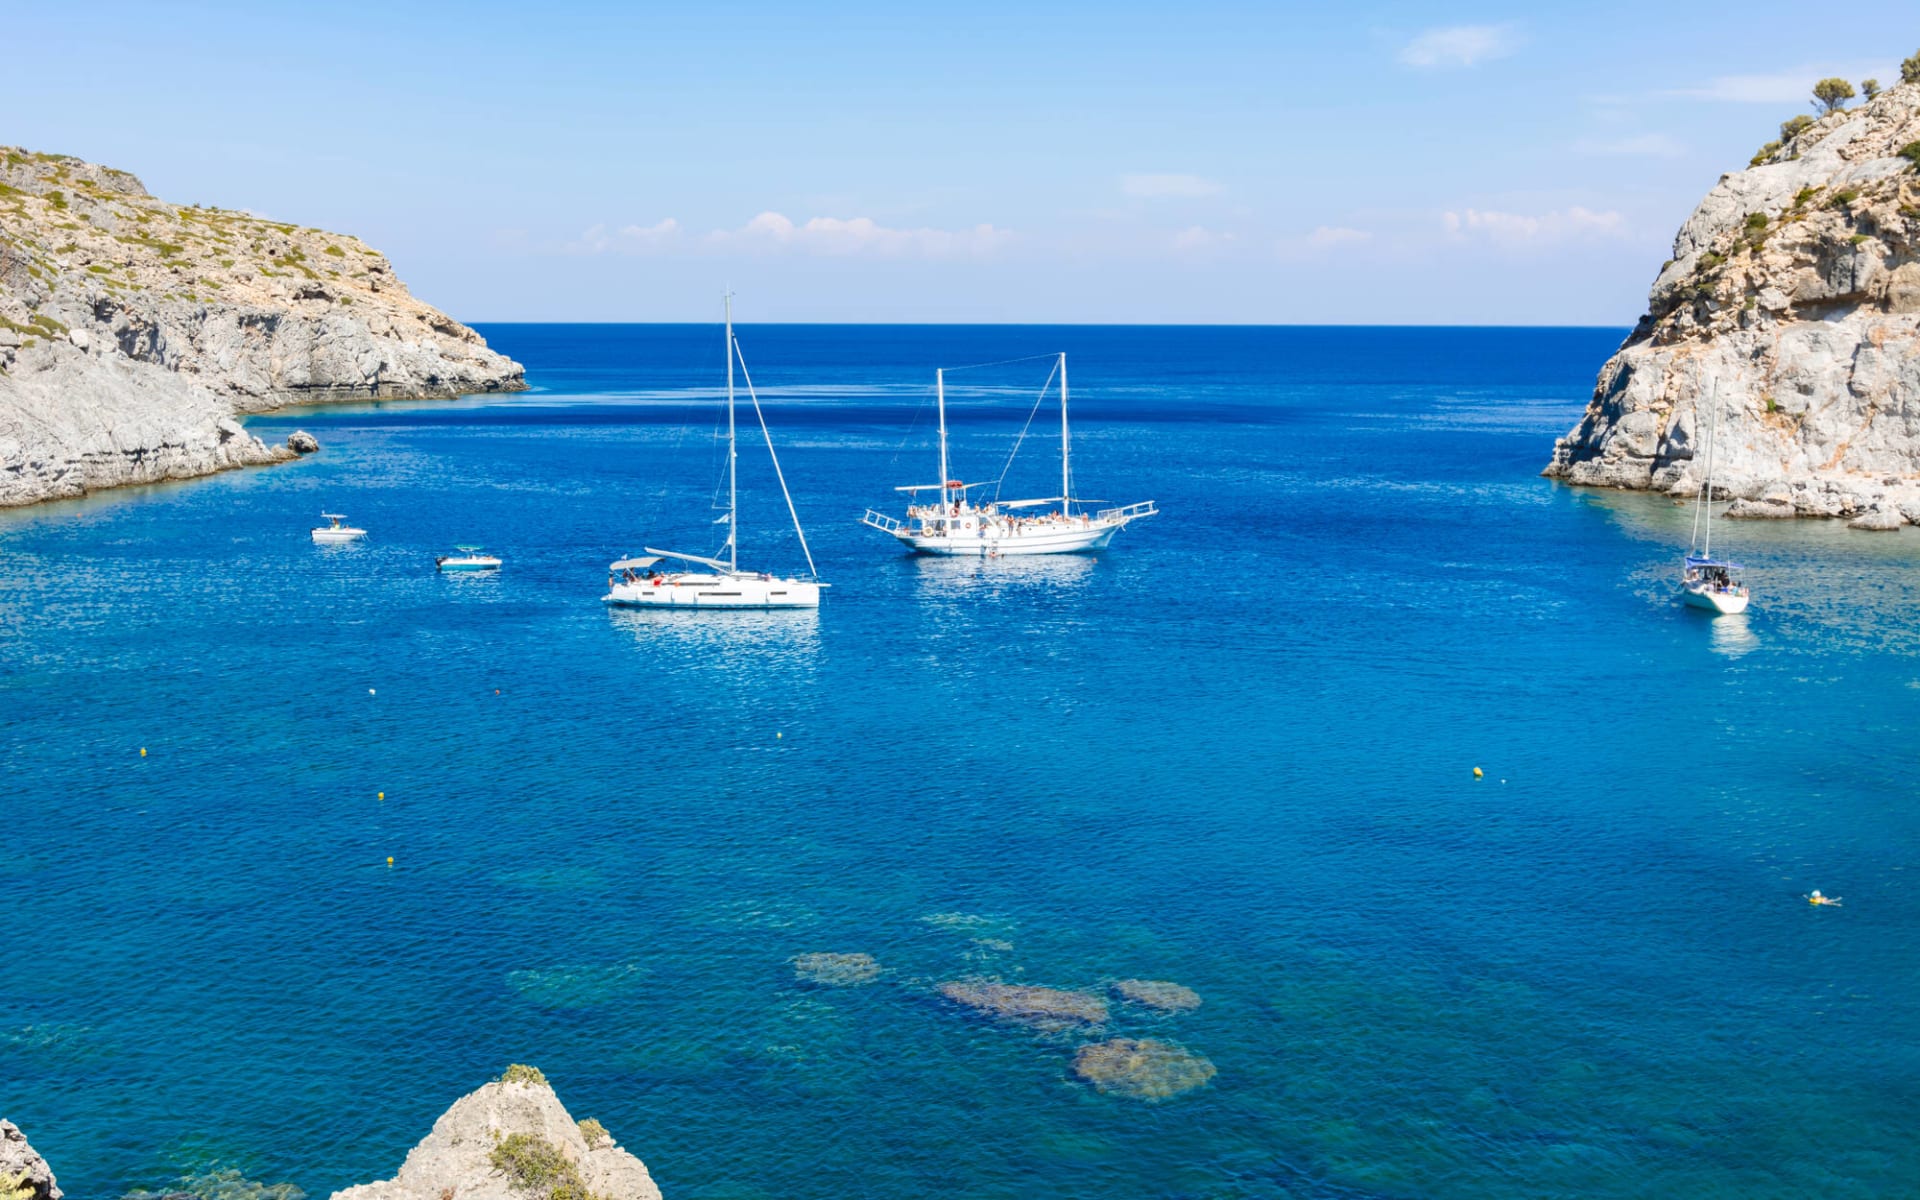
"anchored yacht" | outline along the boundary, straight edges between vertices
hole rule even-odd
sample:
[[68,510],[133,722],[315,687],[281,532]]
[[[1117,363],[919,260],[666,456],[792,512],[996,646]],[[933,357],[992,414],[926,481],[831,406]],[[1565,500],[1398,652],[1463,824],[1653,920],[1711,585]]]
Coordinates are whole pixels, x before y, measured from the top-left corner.
[[[1711,554],[1712,496],[1718,420],[1717,378],[1710,388],[1710,403],[1713,413],[1707,444],[1708,456],[1707,480],[1696,498],[1694,521],[1694,540],[1683,562],[1681,598],[1690,606],[1725,615],[1745,613],[1750,600],[1749,590],[1739,577],[1743,567],[1738,563],[1714,559]],[[1698,540],[1704,523],[1704,545]]]
[[1058,378],[1060,399],[1061,491],[1059,496],[1011,500],[998,499],[1006,471],[993,483],[968,483],[950,477],[943,368],[936,371],[936,399],[938,411],[940,483],[896,487],[917,502],[927,492],[934,493],[929,502],[909,503],[904,520],[869,508],[861,522],[893,537],[915,553],[986,557],[1072,553],[1103,550],[1129,522],[1158,514],[1154,501],[1098,509],[1073,497],[1066,355],[1061,352],[1041,398]]
[[[625,607],[687,609],[817,609],[822,588],[800,524],[731,324],[731,293],[726,298],[728,473],[728,508],[716,523],[728,526],[723,558],[647,548],[643,556],[623,558],[610,564],[606,604]],[[738,491],[736,397],[734,372],[737,361],[808,567],[807,577],[786,577],[740,569],[738,550]]]

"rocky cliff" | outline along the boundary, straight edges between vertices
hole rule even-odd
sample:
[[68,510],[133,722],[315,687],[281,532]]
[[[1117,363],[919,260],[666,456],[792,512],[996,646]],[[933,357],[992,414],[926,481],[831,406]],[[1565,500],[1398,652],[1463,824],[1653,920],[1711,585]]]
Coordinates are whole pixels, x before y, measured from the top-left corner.
[[1826,115],[1776,147],[1766,148],[1749,169],[1723,176],[1683,225],[1651,291],[1649,308],[1620,350],[1603,367],[1583,420],[1557,444],[1545,474],[1582,484],[1697,494],[1705,475],[1705,441],[1714,408],[1719,414],[1715,493],[1739,497],[1731,516],[1850,516],[1864,529],[1920,522],[1920,173],[1920,82],[1889,89],[1864,105]]
[[71,158],[0,146],[0,506],[78,495],[90,489],[184,477],[294,456],[293,449],[267,446],[243,430],[236,417],[293,403],[377,397],[439,397],[523,388],[523,368],[489,349],[475,332],[409,295],[384,256],[352,238],[218,208],[180,207],[153,198],[131,174]]

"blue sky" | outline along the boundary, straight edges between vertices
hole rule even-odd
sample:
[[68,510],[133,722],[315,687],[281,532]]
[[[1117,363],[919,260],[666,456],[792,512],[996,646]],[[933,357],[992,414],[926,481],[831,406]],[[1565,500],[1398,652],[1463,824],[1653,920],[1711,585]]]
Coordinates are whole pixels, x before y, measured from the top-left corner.
[[746,320],[900,321],[1631,324],[1684,216],[1722,172],[1740,168],[1821,75],[1897,79],[1897,61],[1920,48],[1920,9],[1865,0],[1829,21],[1804,4],[1681,5],[1181,4],[416,4],[346,0],[336,4],[8,5],[0,25],[0,140],[119,165],[173,202],[218,204],[356,234],[388,253],[415,292],[466,320],[706,320],[729,285]]

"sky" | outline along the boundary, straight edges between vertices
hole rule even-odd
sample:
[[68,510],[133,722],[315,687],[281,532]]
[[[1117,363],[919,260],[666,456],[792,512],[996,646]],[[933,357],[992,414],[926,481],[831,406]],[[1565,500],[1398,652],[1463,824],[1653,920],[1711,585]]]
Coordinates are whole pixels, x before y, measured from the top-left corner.
[[1862,0],[1826,21],[1802,3],[1658,4],[1083,3],[538,3],[126,4],[52,5],[0,0],[0,141],[130,169],[163,199],[240,209],[359,236],[388,254],[415,294],[466,321],[709,321],[729,287],[742,321],[1124,323],[1631,325],[1683,219],[1723,172],[1740,169],[1825,75],[1897,81],[1897,62],[1920,48],[1920,8]]

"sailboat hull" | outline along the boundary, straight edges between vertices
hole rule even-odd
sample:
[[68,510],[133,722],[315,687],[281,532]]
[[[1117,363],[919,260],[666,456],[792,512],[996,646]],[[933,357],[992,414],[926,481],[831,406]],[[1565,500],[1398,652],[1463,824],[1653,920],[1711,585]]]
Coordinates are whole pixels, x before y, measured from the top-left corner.
[[1085,527],[1068,526],[1057,529],[1023,530],[990,526],[953,533],[923,534],[903,531],[895,535],[915,553],[953,556],[982,557],[1059,554],[1090,552],[1104,549],[1124,524],[1091,522]]
[[808,609],[820,607],[820,584],[811,581],[779,578],[752,573],[722,574],[671,575],[614,584],[602,601],[610,606],[665,609]]
[[1682,589],[1682,598],[1688,606],[1723,615],[1732,615],[1746,612],[1750,598],[1747,593],[1720,592],[1688,586]]

